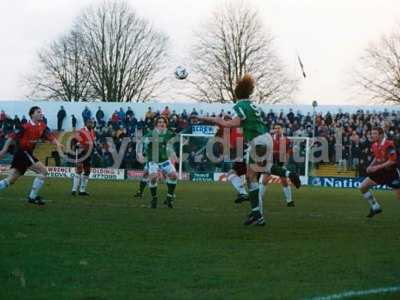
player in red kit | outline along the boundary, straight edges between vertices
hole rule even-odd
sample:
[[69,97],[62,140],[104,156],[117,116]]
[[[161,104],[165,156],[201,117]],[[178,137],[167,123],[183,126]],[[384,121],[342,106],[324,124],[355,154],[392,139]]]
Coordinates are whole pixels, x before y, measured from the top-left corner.
[[85,196],[89,196],[89,193],[86,192],[86,189],[91,171],[91,159],[94,148],[95,143],[95,139],[94,122],[91,118],[85,121],[85,127],[76,132],[75,138],[77,143],[76,144],[76,174],[73,179],[72,194],[74,196],[76,196],[79,187],[79,191],[78,195]]
[[[279,165],[282,166],[287,162],[291,149],[289,139],[283,135],[282,129],[282,125],[278,124],[274,125],[273,146],[273,162]],[[280,177],[281,182],[286,203],[288,207],[294,207],[295,205],[294,201],[292,198],[292,193],[291,188],[286,177]],[[268,182],[270,177],[263,174],[260,181],[260,185],[266,186]]]
[[37,173],[37,175],[33,182],[32,188],[28,198],[28,202],[39,205],[44,205],[45,203],[39,195],[37,194],[43,185],[44,181],[47,176],[47,169],[33,154],[33,152],[37,143],[41,138],[49,141],[57,147],[58,151],[62,151],[63,147],[43,121],[43,116],[41,108],[34,106],[29,110],[29,114],[31,121],[25,124],[21,125],[21,128],[10,134],[3,148],[0,152],[0,157],[4,156],[12,143],[16,143],[16,148],[12,162],[10,171],[10,175],[6,178],[0,181],[0,190],[4,189],[13,184],[29,169]]
[[386,185],[392,188],[400,201],[400,176],[398,156],[394,142],[385,137],[383,129],[379,127],[374,127],[371,132],[371,136],[373,141],[372,150],[374,158],[367,170],[368,177],[361,183],[360,190],[364,197],[368,202],[370,206],[370,211],[367,217],[371,218],[375,215],[382,212],[382,210],[379,204],[370,190],[371,187],[375,185]]

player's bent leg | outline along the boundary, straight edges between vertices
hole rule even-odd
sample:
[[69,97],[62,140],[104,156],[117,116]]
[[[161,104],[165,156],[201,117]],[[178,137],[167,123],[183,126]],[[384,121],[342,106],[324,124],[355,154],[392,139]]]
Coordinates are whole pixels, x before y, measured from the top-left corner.
[[232,169],[228,173],[227,179],[232,185],[235,189],[237,191],[238,195],[237,200],[236,198],[235,203],[240,203],[248,200],[248,194],[244,186],[244,183],[242,177],[239,176],[236,171]]
[[143,176],[140,180],[139,185],[139,189],[134,196],[136,198],[142,198],[143,196],[144,191],[147,186],[149,182],[149,181],[148,177]]
[[175,190],[177,183],[177,176],[176,172],[172,172],[168,174],[167,175],[167,180],[166,180],[168,191],[167,189],[167,194],[166,201],[164,202],[169,208],[173,208],[173,205],[172,205],[174,197]]
[[157,208],[158,197],[157,196],[157,189],[158,183],[157,185],[158,174],[153,174],[155,173],[149,175],[149,187],[152,199],[151,198],[151,202],[150,207],[154,209]]
[[362,181],[362,182],[359,188],[363,196],[367,201],[370,206],[370,211],[368,215],[366,217],[371,218],[378,214],[382,212],[382,210],[379,204],[370,190],[370,186],[371,187],[377,184],[373,181],[373,180],[368,177]]
[[78,189],[80,185],[81,176],[83,171],[83,168],[81,164],[76,168],[75,177],[74,175],[73,180],[72,193],[71,191],[72,196],[76,196]]
[[134,196],[134,198],[142,198],[144,193],[144,191],[147,186],[149,182],[149,174],[147,169],[145,167],[144,172],[142,178],[140,180],[139,185],[139,189]]
[[0,190],[6,189],[8,187],[14,184],[18,179],[21,175],[21,174],[17,169],[13,168],[10,171],[9,176],[6,178],[0,181]]
[[265,225],[265,223],[264,219],[260,210],[259,195],[259,185],[256,172],[250,168],[248,168],[246,177],[247,179],[249,190],[249,197],[251,208],[251,212],[248,217],[244,223],[245,226],[250,225],[256,223],[256,224],[261,226]]
[[265,134],[256,138],[253,140],[255,151],[252,151],[251,156],[253,156],[253,160],[260,164],[260,162],[264,162],[265,166],[264,172],[280,177],[289,177],[294,186],[298,189],[301,185],[301,181],[299,175],[295,172],[291,172],[281,165],[272,163],[273,162],[272,155],[273,143],[272,138],[269,134]]
[[39,162],[37,162],[31,166],[30,169],[37,173],[37,175],[34,180],[33,182],[31,191],[28,198],[28,202],[31,203],[39,205],[44,205],[45,203],[42,199],[38,194],[43,185],[46,178],[48,174],[47,170],[43,163]]
[[265,194],[266,189],[265,178],[268,178],[269,176],[265,174],[262,174],[259,179],[259,194],[258,192],[259,203],[260,213],[263,214],[263,205]]

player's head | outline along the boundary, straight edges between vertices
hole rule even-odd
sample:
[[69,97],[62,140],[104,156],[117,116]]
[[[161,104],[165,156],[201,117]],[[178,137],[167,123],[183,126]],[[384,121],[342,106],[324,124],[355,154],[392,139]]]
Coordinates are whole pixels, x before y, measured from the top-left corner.
[[249,74],[245,74],[237,83],[235,89],[235,98],[236,100],[245,99],[249,99],[253,92],[255,87],[255,81],[253,77]]
[[94,119],[90,118],[85,121],[85,126],[89,129],[93,129],[95,124],[94,121]]
[[384,131],[383,128],[379,127],[373,127],[371,131],[371,137],[373,141],[373,142],[377,142],[383,139],[384,135]]
[[167,128],[168,124],[168,120],[164,116],[160,116],[158,117],[157,117],[155,121],[155,125],[156,129],[161,130],[163,130]]
[[274,125],[274,133],[280,135],[282,134],[282,125],[278,123]]
[[34,122],[43,120],[43,116],[41,108],[37,106],[34,106],[30,108],[29,113],[30,118],[34,121]]

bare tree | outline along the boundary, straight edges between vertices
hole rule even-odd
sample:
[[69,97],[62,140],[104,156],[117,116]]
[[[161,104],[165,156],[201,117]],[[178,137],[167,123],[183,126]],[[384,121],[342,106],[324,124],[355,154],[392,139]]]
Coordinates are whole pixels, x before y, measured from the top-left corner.
[[31,87],[31,97],[68,101],[87,101],[92,96],[91,92],[91,88],[89,84],[89,68],[86,59],[84,55],[82,39],[78,32],[73,30],[66,35],[51,43],[49,47],[43,50],[38,53],[39,67],[32,75],[28,76],[28,83]]
[[99,99],[103,101],[145,101],[154,96],[154,92],[161,84],[163,78],[158,77],[165,63],[168,38],[163,34],[153,29],[149,22],[137,16],[129,7],[126,2],[112,1],[106,1],[98,7],[92,7],[86,10],[79,18],[77,23],[84,40],[86,57],[90,64],[90,83]]
[[69,101],[79,101],[96,100],[116,102],[133,101],[146,101],[155,96],[164,81],[161,72],[165,64],[168,42],[167,36],[153,28],[149,22],[139,17],[125,2],[113,0],[103,2],[98,6],[92,6],[86,9],[76,20],[73,31],[64,37],[52,43],[49,48],[42,51],[38,54],[40,69],[34,76],[30,76],[29,81],[35,96],[41,94],[50,99],[57,99]]
[[276,103],[289,99],[297,88],[298,81],[289,77],[282,62],[275,53],[272,35],[264,27],[256,9],[251,7],[248,0],[225,4],[214,13],[205,27],[196,34],[197,39],[192,52],[191,76],[188,80],[194,91],[189,94],[195,100],[207,102],[231,102],[235,99],[234,90],[237,80],[247,73],[252,74],[256,80],[257,86],[254,98],[258,103]]
[[372,43],[366,48],[364,53],[361,57],[358,65],[355,69],[353,82],[356,87],[361,88],[361,93],[366,94],[372,101],[379,102],[400,103],[400,26],[398,26],[397,31],[389,35],[383,35],[377,43]]

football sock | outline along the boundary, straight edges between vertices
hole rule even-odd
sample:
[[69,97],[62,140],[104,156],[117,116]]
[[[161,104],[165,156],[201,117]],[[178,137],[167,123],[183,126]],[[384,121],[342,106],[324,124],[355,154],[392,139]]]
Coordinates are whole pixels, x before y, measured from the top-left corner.
[[376,200],[371,191],[367,191],[367,192],[363,194],[363,196],[367,201],[372,209],[375,210],[380,209],[380,205],[379,204]]
[[0,181],[0,190],[2,190],[6,188],[10,185],[9,179],[7,178],[6,178]]
[[292,199],[292,195],[291,188],[290,186],[285,186],[283,187],[283,191],[285,198],[286,202],[289,203],[293,201]]
[[256,182],[250,182],[249,185],[249,198],[252,211],[260,211],[259,202],[259,184]]
[[153,199],[157,198],[157,183],[151,183],[150,181],[149,186],[149,187],[151,194],[151,195]]
[[173,198],[174,192],[177,184],[177,180],[167,179],[166,181],[168,190],[167,193],[167,197],[172,198]]
[[81,176],[80,188],[80,192],[85,192],[86,190],[87,185],[88,183],[89,177],[84,175]]
[[239,194],[242,194],[247,195],[247,192],[244,186],[242,178],[235,174],[230,174],[228,177],[228,179],[231,183],[235,189]]
[[35,200],[38,195],[39,190],[40,190],[44,183],[44,178],[42,177],[36,177],[33,182],[31,191],[29,197],[30,198]]
[[143,194],[144,191],[147,185],[149,180],[147,179],[149,178],[142,178],[140,181],[139,189],[139,193],[142,194]]
[[75,176],[73,178],[73,184],[72,191],[75,192],[77,191],[80,183],[80,174],[75,174]]
[[259,203],[258,205],[261,213],[263,213],[263,204],[266,188],[266,187],[262,182],[262,175],[260,178],[259,184],[259,188],[258,197]]

